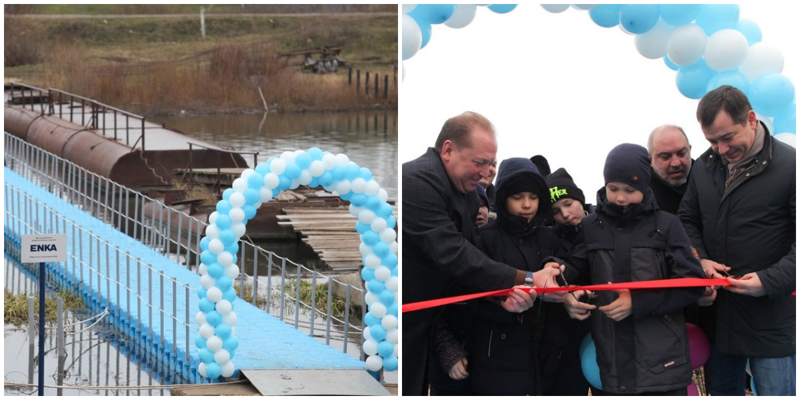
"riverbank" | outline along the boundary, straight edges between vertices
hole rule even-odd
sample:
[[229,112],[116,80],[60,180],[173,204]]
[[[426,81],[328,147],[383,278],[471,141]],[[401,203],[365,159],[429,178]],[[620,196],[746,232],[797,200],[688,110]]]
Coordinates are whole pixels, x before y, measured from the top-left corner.
[[[383,13],[292,14],[207,14],[206,19],[206,40],[201,38],[199,15],[103,16],[72,16],[65,18],[42,16],[5,16],[5,77],[41,87],[56,87],[146,116],[165,115],[270,112],[325,112],[376,109],[394,110],[397,106],[397,14]],[[296,65],[302,58],[285,59],[276,57],[279,52],[339,45],[347,65],[371,76],[371,95],[365,95],[363,80],[359,90],[348,84],[348,68],[340,68],[337,73],[317,74],[303,71]],[[374,74],[379,76],[379,94],[374,94]],[[384,98],[384,78],[389,80],[388,95]]]

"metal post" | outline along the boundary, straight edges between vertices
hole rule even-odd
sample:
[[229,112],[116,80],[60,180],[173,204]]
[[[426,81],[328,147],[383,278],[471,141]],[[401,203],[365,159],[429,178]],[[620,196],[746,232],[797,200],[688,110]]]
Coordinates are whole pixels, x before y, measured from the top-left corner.
[[328,287],[327,306],[327,310],[326,333],[326,345],[330,345],[330,336],[332,308],[332,288],[333,280],[330,276],[328,279]]
[[374,75],[374,95],[377,99],[378,96],[379,86],[379,75],[380,74],[376,73]]
[[[177,283],[176,279],[172,278],[172,284],[173,292],[172,296],[173,310],[172,318],[173,324],[173,340],[172,355],[178,358],[176,353],[177,349]],[[186,306],[188,307],[188,302]]]
[[[182,218],[183,212],[177,211],[179,217],[178,220],[177,228],[178,234],[177,232],[176,251],[176,263],[180,264],[181,247],[182,225]],[[187,253],[187,260],[188,258],[188,251]]]
[[269,251],[268,260],[268,265],[267,288],[267,301],[266,308],[267,312],[269,312],[271,305],[271,280],[273,260],[272,261],[273,253]]
[[343,349],[343,353],[347,353],[347,347],[349,327],[350,302],[352,285],[348,284],[347,286],[346,293],[345,315],[344,326]]
[[38,396],[44,396],[44,373],[45,365],[44,361],[45,349],[45,303],[46,281],[46,267],[44,262],[39,263],[39,324],[38,375]]
[[160,304],[159,308],[160,320],[160,344],[163,351],[164,339],[164,308],[165,310],[164,303],[164,276],[162,272],[163,271],[159,271],[160,293]]
[[316,272],[312,272],[312,289],[311,294],[312,292],[311,303],[311,309],[310,332],[310,336],[313,337],[314,333],[314,328],[316,309],[316,301],[315,303],[316,295]]
[[[253,290],[252,304],[258,308],[257,302],[258,280],[258,250],[257,246],[253,246],[253,258],[254,256],[253,265],[253,287],[252,292]],[[244,267],[244,259],[242,264]]]
[[360,80],[361,72],[362,71],[358,70],[356,72],[356,85],[357,93],[360,89]]
[[286,259],[282,257],[281,272],[281,281],[280,288],[281,292],[280,297],[280,318],[282,322],[284,316],[285,290],[285,265]]
[[297,329],[299,325],[299,311],[301,290],[301,269],[299,265],[296,265],[297,270],[296,279],[296,287],[295,310],[295,329]]
[[57,386],[58,384],[57,395],[59,396],[63,395],[63,389],[59,387],[63,384],[64,370],[64,362],[66,358],[65,348],[65,340],[63,308],[63,299],[59,297],[57,301],[57,333],[56,331],[57,339],[58,358],[57,377]]
[[185,305],[186,303],[185,312],[186,323],[185,330],[185,340],[186,344],[185,359],[186,364],[189,362],[190,346],[189,338],[190,336],[190,301],[189,286],[184,284],[185,294]]
[[365,74],[365,94],[368,95],[369,95],[370,90],[369,85],[370,87],[370,74],[368,70]]
[[388,95],[389,79],[388,75],[384,75],[384,99],[388,99]]
[[33,362],[34,358],[35,350],[35,303],[34,297],[28,295],[28,318],[29,322],[28,331],[29,341],[29,357],[28,380],[28,384],[33,384],[34,370]]
[[348,67],[348,86],[352,86],[352,74],[353,70],[352,67]]

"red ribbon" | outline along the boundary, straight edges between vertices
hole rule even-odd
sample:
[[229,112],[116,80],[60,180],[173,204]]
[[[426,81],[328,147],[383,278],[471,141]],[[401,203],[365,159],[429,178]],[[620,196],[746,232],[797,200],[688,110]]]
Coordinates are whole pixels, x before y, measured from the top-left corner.
[[[719,286],[727,286],[731,283],[726,279],[690,278],[678,278],[672,279],[631,282],[605,284],[584,286],[532,288],[528,291],[534,290],[539,294],[549,293],[553,292],[587,290],[595,291],[608,290],[619,290],[626,289],[630,290],[676,288],[696,287]],[[507,296],[514,288],[457,296],[406,304],[402,304],[402,313],[410,312],[486,297]]]

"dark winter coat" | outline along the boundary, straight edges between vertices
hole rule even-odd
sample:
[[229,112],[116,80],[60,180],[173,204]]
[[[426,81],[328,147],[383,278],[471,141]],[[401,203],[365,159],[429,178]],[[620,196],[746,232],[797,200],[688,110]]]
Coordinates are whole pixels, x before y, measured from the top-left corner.
[[[691,383],[691,368],[687,335],[682,310],[686,305],[696,302],[703,293],[703,288],[655,290],[631,290],[632,314],[618,323],[597,310],[592,312],[591,321],[603,391],[616,394],[631,394],[666,391],[685,388]],[[570,282],[577,281],[579,275],[588,275],[592,284],[614,283],[704,276],[698,259],[693,256],[689,240],[677,217],[659,210],[651,190],[647,189],[642,203],[630,205],[626,213],[620,207],[607,201],[604,187],[598,191],[597,212],[582,219],[582,231],[583,241],[577,245],[568,260],[565,274]],[[598,291],[593,303],[599,307],[610,304],[619,296],[613,291]]]
[[[688,180],[691,175],[691,164],[690,167],[690,172],[687,176],[687,182],[677,187],[674,186],[659,176],[651,166],[651,178],[650,185],[660,209],[673,214],[677,214],[683,196],[688,186]],[[692,165],[694,162],[692,159]]]
[[[514,285],[517,272],[515,268],[493,261],[477,248],[477,229],[474,222],[478,211],[478,199],[475,192],[463,194],[457,191],[451,182],[435,149],[429,148],[427,152],[417,159],[403,164],[402,171],[403,196],[402,201],[403,284],[403,304],[445,297],[449,285],[457,282],[473,292],[496,290],[508,288]],[[427,395],[425,384],[430,345],[432,323],[439,309],[427,309],[404,314],[402,327],[403,331],[403,392],[407,395]]]
[[709,259],[731,267],[730,274],[736,276],[757,272],[766,292],[766,296],[758,297],[735,294],[725,290],[719,290],[714,304],[716,319],[716,332],[712,340],[715,348],[719,353],[759,357],[783,357],[796,354],[796,298],[790,294],[796,289],[796,223],[795,200],[796,160],[795,149],[774,139],[765,129],[763,150],[753,161],[752,166],[726,189],[727,168],[723,163],[721,157],[710,149],[695,163],[687,191],[678,214],[700,258]]
[[[513,395],[539,394],[540,387],[537,368],[537,348],[541,340],[545,319],[544,310],[538,305],[521,314],[509,313],[492,300],[478,300],[470,303],[473,311],[473,328],[470,334],[469,369],[473,392],[480,394]],[[546,183],[534,165],[527,159],[506,159],[500,166],[497,178],[497,219],[490,222],[480,230],[481,241],[485,252],[493,259],[524,270],[537,271],[541,269],[541,260],[550,255],[557,239],[551,232],[540,225],[540,221],[536,218],[529,224],[525,218],[509,214],[506,207],[507,189],[510,182],[522,178],[537,182],[540,188],[537,216],[549,215],[550,206]]]

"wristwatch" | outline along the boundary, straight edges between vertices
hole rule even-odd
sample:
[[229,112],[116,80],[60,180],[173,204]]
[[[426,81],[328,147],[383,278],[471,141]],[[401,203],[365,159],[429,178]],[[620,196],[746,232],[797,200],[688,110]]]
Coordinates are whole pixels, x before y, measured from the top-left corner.
[[531,287],[533,286],[533,275],[532,271],[527,271],[526,270],[525,275],[524,285]]

